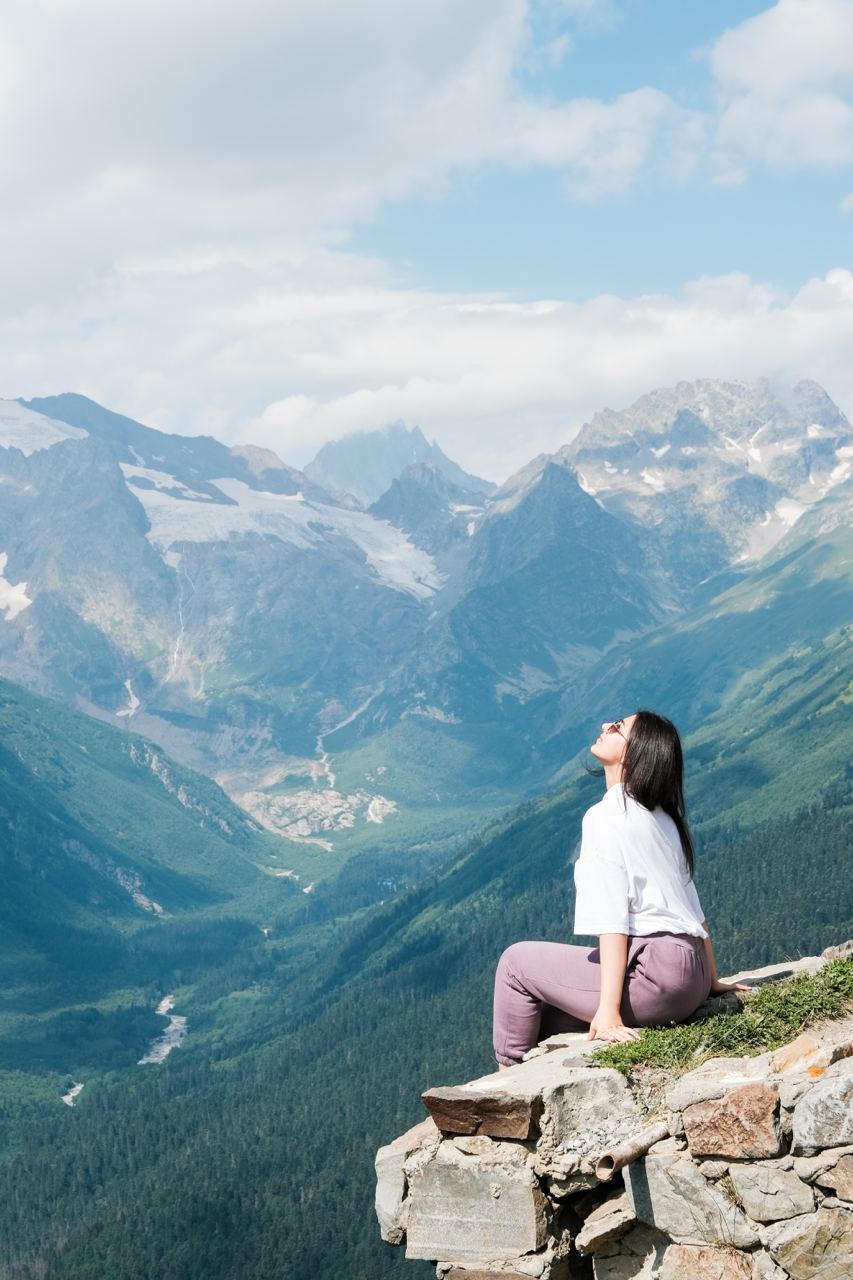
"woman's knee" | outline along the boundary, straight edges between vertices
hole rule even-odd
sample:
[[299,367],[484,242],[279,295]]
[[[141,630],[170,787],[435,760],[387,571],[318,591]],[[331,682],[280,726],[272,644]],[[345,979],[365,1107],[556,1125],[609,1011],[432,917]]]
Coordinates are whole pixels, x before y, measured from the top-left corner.
[[497,967],[499,973],[504,975],[517,974],[523,969],[525,962],[529,955],[530,946],[536,945],[526,941],[519,941],[507,947],[500,956]]

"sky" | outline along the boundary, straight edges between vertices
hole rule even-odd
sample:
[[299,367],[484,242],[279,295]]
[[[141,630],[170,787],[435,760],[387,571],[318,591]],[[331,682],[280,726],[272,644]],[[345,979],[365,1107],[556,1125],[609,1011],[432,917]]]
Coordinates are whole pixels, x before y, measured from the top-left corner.
[[74,390],[160,429],[270,447],[292,465],[305,465],[324,442],[400,420],[418,426],[466,468],[499,482],[536,454],[560,448],[600,407],[623,408],[644,392],[687,378],[815,380],[853,417],[853,0],[414,0],[76,0],[30,0],[7,9],[0,37],[0,395],[29,397]]

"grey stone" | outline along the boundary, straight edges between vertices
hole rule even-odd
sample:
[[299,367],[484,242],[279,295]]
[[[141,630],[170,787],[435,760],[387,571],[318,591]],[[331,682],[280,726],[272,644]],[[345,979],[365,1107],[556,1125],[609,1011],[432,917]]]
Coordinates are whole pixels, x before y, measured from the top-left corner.
[[812,1212],[815,1206],[813,1191],[792,1172],[765,1165],[732,1165],[729,1170],[729,1175],[736,1194],[748,1216],[754,1220],[764,1223],[772,1222]]
[[726,1058],[710,1059],[700,1067],[680,1077],[667,1088],[664,1095],[666,1106],[673,1111],[681,1111],[693,1104],[719,1098],[731,1089],[766,1077],[770,1062],[770,1053],[756,1057]]
[[645,1226],[639,1226],[629,1232],[618,1241],[619,1253],[593,1256],[593,1274],[596,1280],[651,1280],[656,1276],[658,1267],[669,1244],[668,1238],[658,1231]]
[[540,1123],[540,1147],[586,1154],[599,1151],[636,1128],[642,1117],[624,1075],[614,1069],[564,1066],[562,1080],[543,1089],[543,1111]]
[[542,1248],[546,1240],[546,1199],[528,1162],[527,1152],[516,1143],[496,1143],[491,1160],[486,1155],[470,1156],[449,1143],[443,1143],[410,1173],[406,1257],[448,1261],[461,1266],[501,1261],[518,1263],[519,1256]]
[[838,1063],[797,1103],[794,1113],[792,1151],[794,1155],[810,1154],[822,1148],[853,1143],[853,1060],[847,1059]]
[[619,1238],[627,1233],[637,1222],[636,1216],[629,1205],[626,1193],[622,1190],[609,1197],[587,1217],[575,1240],[575,1246],[581,1254],[593,1253],[603,1245]]
[[594,1173],[577,1172],[570,1174],[553,1176],[549,1179],[548,1186],[549,1193],[556,1199],[563,1199],[583,1193],[601,1185]]
[[376,1178],[375,1209],[379,1223],[382,1239],[391,1244],[401,1244],[405,1234],[407,1207],[405,1203],[407,1181],[404,1166],[411,1154],[432,1142],[438,1143],[440,1136],[432,1121],[428,1118],[376,1152],[375,1162]]
[[505,1071],[496,1072],[463,1085],[428,1089],[421,1097],[440,1130],[447,1133],[476,1134],[525,1140],[537,1137],[541,1130],[546,1144],[577,1141],[580,1135],[588,1134],[590,1149],[616,1131],[620,1125],[629,1125],[639,1113],[627,1083],[619,1072],[586,1065],[577,1066],[575,1060],[554,1051],[520,1063]]
[[761,1249],[752,1255],[752,1269],[750,1280],[787,1280],[785,1273],[775,1264],[770,1256],[765,1250]]
[[600,1043],[588,1040],[586,1031],[558,1033],[542,1041],[523,1056],[523,1061],[527,1061],[555,1051],[568,1051],[571,1057],[578,1060],[580,1065],[588,1064],[589,1060],[596,1050],[600,1048]]
[[752,1260],[750,1255],[728,1248],[674,1244],[668,1248],[658,1272],[659,1280],[752,1280]]
[[673,1141],[658,1143],[644,1158],[624,1169],[625,1184],[631,1206],[638,1219],[667,1233],[678,1243],[703,1244],[724,1244],[749,1248],[758,1243],[758,1236],[738,1206],[732,1203],[718,1186],[704,1178],[690,1158],[678,1152]]
[[849,940],[843,943],[826,947],[820,957],[826,961],[842,958],[850,957],[853,953],[853,940]]
[[841,1157],[832,1168],[819,1174],[817,1180],[821,1186],[829,1188],[835,1192],[836,1197],[845,1202],[853,1202],[853,1155],[848,1154]]
[[729,1166],[729,1162],[721,1159],[713,1158],[697,1159],[697,1167],[704,1177],[711,1181],[717,1181],[728,1172]]
[[853,1145],[825,1149],[818,1155],[807,1157],[798,1157],[793,1160],[793,1167],[798,1176],[806,1182],[813,1183],[819,1180],[819,1175],[824,1172],[833,1168],[842,1157],[853,1153]]
[[850,1280],[853,1251],[853,1212],[838,1208],[826,1208],[822,1206],[817,1212],[788,1220],[766,1229],[764,1244],[774,1260],[792,1280]]
[[744,971],[724,980],[728,982],[747,982],[758,987],[769,981],[779,981],[799,973],[816,974],[827,961],[823,956],[816,957],[810,956],[793,961],[785,961],[749,971]]
[[668,1111],[666,1120],[671,1136],[676,1137],[684,1134],[684,1129],[683,1120],[681,1112],[675,1111]]
[[815,1077],[803,1072],[804,1073],[793,1074],[779,1083],[780,1102],[783,1108],[792,1113],[798,1102],[814,1087],[816,1082]]
[[797,1038],[773,1053],[771,1059],[771,1070],[778,1075],[798,1074],[802,1072],[810,1072],[814,1075],[839,1060],[853,1053],[853,1018],[848,1017],[826,1024],[823,1028],[801,1033]]

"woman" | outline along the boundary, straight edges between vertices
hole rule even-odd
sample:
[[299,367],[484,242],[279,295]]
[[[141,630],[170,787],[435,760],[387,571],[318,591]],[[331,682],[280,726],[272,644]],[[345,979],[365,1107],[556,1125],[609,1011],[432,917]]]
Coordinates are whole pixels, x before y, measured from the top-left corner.
[[599,936],[598,948],[529,941],[513,944],[501,956],[496,973],[494,1003],[494,1051],[501,1070],[513,1064],[542,1039],[557,1032],[589,1027],[587,1039],[630,1041],[640,1037],[636,1027],[687,1019],[710,994],[745,988],[742,984],[725,984],[718,980],[711,938],[692,879],[694,854],[683,801],[683,758],[678,732],[669,719],[642,709],[616,722],[605,722],[591,750],[604,767],[605,798],[588,810],[583,819],[581,850],[575,866],[576,900],[574,933]]

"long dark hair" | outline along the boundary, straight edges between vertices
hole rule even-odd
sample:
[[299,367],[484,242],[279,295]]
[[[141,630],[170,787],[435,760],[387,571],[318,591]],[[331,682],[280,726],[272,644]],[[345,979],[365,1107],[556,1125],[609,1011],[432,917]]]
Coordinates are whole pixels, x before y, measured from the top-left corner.
[[695,866],[694,846],[687,822],[683,791],[683,755],[679,734],[674,724],[664,716],[649,710],[637,710],[626,746],[622,765],[623,771],[622,780],[625,793],[651,811],[659,806],[673,819],[678,831],[689,875],[692,880]]

